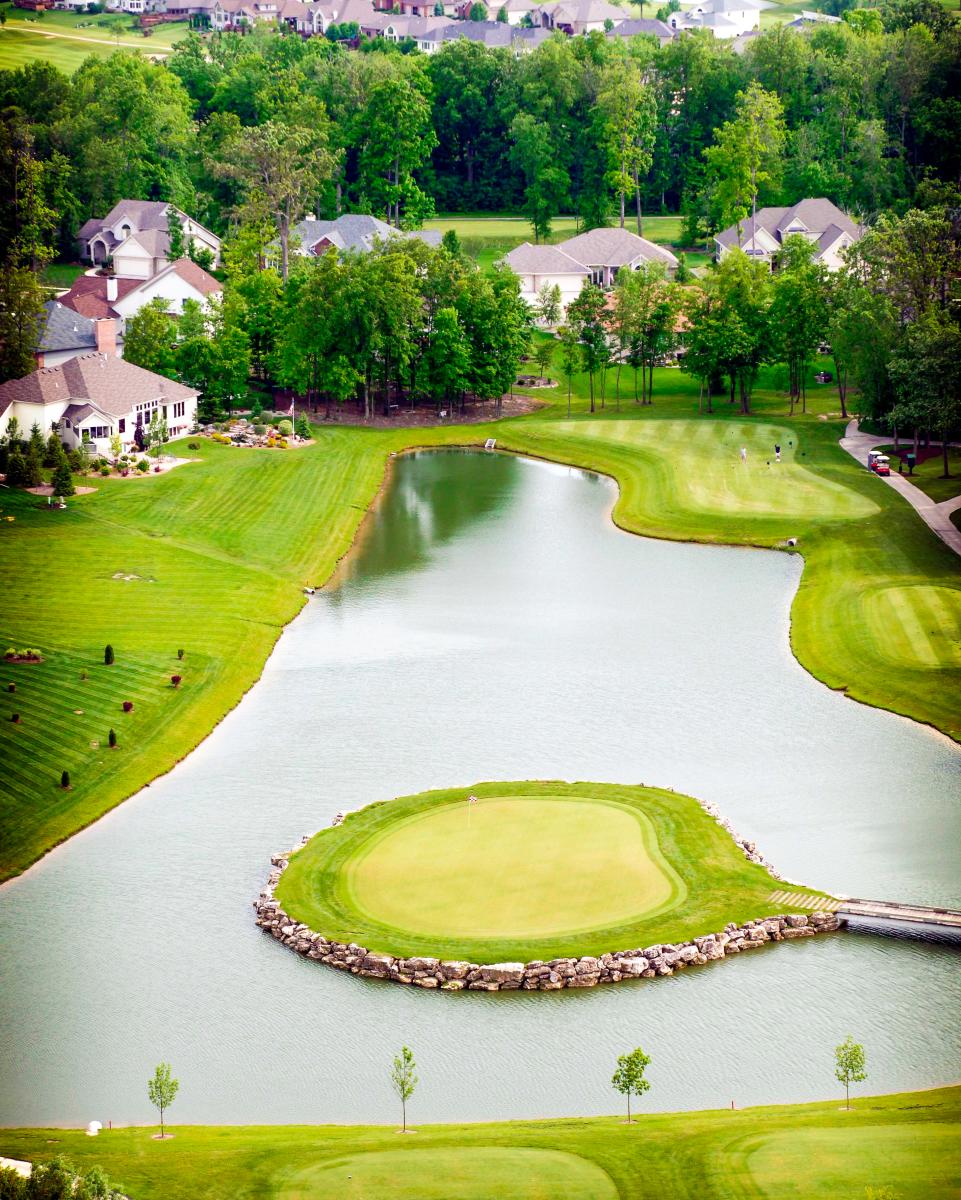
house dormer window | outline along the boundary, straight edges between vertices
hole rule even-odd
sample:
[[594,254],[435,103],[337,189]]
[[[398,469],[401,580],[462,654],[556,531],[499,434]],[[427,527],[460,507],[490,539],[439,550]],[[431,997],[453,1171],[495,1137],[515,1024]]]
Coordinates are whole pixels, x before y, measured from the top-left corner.
[[131,230],[130,224],[124,223],[121,227],[121,237],[124,238],[129,237]]

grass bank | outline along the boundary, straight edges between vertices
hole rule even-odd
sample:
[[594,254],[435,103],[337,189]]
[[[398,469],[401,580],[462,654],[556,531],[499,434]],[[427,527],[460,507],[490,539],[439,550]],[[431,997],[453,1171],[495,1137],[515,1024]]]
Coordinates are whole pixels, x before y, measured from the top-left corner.
[[[98,1163],[135,1200],[194,1200],[201,1190],[208,1200],[485,1200],[500,1194],[515,1200],[644,1200],[667,1196],[675,1200],[865,1200],[872,1192],[905,1200],[957,1200],[961,1195],[961,1145],[956,1132],[961,1113],[961,1087],[857,1099],[848,1113],[838,1099],[812,1104],[641,1116],[629,1127],[620,1117],[417,1127],[416,1136],[398,1137],[393,1126],[177,1127],[171,1140],[157,1142],[148,1128],[113,1130],[93,1139],[73,1130],[33,1129],[0,1131],[0,1154],[40,1161],[61,1152],[79,1165]],[[416,1096],[408,1111],[416,1118]]]
[[[42,648],[43,664],[0,664],[0,758],[0,877],[9,877],[175,764],[203,739],[255,681],[278,635],[303,604],[302,585],[323,583],[348,547],[382,480],[388,456],[412,445],[480,445],[493,435],[501,446],[602,471],[618,479],[621,491],[613,518],[627,530],[668,538],[775,546],[796,535],[807,565],[792,613],[792,646],[802,664],[824,682],[864,701],[929,722],[961,741],[961,574],[957,560],[902,499],[837,448],[843,424],[830,415],[834,392],[812,388],[811,413],[787,419],[784,399],[766,378],[756,396],[756,415],[744,419],[724,402],[713,415],[699,414],[696,386],[677,371],[657,372],[654,406],[639,408],[628,399],[593,416],[586,413],[586,380],[576,377],[570,422],[564,388],[538,393],[549,405],[530,417],[484,426],[386,430],[324,425],[310,448],[285,452],[240,450],[201,439],[199,451],[176,445],[173,452],[197,460],[159,477],[92,480],[98,490],[58,512],[30,494],[0,490],[0,531],[0,572],[6,584],[0,631],[4,646]],[[764,447],[775,435],[786,448],[783,464],[768,467]],[[738,476],[737,447],[750,447],[748,469]],[[722,636],[724,615],[705,612]],[[115,648],[114,665],[102,662],[106,643]],[[72,790],[59,788],[62,770],[70,771]],[[107,748],[111,727],[119,745]]]
[[[401,957],[420,955],[485,963],[589,955],[685,939],[784,910],[769,899],[777,884],[764,868],[747,860],[729,835],[690,797],[656,788],[555,782],[483,783],[463,788],[434,791],[367,806],[336,827],[322,831],[292,857],[275,893],[287,914],[333,939]],[[479,799],[473,806],[466,803],[468,791]]]

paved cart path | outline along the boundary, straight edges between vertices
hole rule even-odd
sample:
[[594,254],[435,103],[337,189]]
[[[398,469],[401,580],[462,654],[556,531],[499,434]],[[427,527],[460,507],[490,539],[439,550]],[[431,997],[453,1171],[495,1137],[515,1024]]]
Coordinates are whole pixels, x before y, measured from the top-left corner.
[[[896,473],[887,476],[878,476],[886,483],[900,493],[938,537],[957,554],[961,556],[961,532],[951,523],[950,514],[956,509],[961,508],[961,496],[938,504],[906,478]],[[880,444],[889,443],[890,437],[859,432],[857,419],[851,419],[844,435],[840,440],[840,446],[866,467],[868,451]]]

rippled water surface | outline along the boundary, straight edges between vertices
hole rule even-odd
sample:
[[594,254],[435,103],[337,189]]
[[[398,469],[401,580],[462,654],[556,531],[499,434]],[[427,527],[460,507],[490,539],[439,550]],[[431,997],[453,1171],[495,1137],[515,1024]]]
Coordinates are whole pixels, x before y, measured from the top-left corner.
[[423,789],[500,778],[564,778],[657,783],[713,800],[788,876],[853,895],[958,903],[959,751],[943,738],[908,721],[852,703],[810,679],[789,654],[787,622],[801,561],[775,553],[663,543],[630,537],[611,526],[612,484],[582,472],[496,455],[445,452],[405,457],[334,587],[314,599],[281,639],[261,682],[189,760],[0,892],[0,1124],[148,1121],[145,1080],[158,1060],[169,1059],[183,1084],[171,1116],[182,1122],[380,1121],[393,1118],[387,1063],[403,1042],[415,1049],[422,1080],[410,1111],[420,1121],[607,1112],[617,1105],[608,1083],[616,1054],[641,1043],[653,1059],[648,1107],[667,1109],[809,1099],[832,1093],[832,1047],[850,1032],[866,1044],[871,1090],[911,1088],[955,1080],[959,1075],[958,950],[948,946],[850,933],[786,944],[661,980],[570,993],[434,994],[345,977],[285,951],[254,927],[250,902],[265,878],[269,855],[328,822],[336,810]]

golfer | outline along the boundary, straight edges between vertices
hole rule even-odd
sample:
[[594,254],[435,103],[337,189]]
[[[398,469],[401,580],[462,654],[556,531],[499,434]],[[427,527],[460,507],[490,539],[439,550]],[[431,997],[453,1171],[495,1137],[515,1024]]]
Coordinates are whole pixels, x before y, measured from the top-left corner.
[[742,463],[746,463],[747,459],[747,448],[743,446],[740,450],[740,456]]
[[775,448],[776,461],[780,463],[781,448],[779,444],[775,444],[774,450]]

